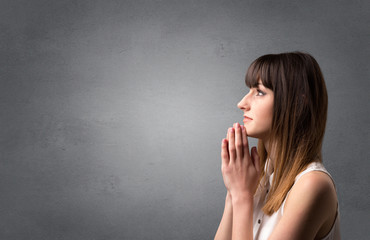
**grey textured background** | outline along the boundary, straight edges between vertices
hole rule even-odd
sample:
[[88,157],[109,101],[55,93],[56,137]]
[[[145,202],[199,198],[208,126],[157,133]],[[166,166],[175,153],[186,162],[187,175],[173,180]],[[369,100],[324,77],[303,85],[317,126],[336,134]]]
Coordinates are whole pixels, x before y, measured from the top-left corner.
[[340,202],[342,239],[368,239],[370,205],[369,142],[370,8],[370,1],[178,1],[58,0],[1,0],[0,5],[0,115],[0,239],[100,239],[212,239],[222,215],[225,191],[220,170],[220,145],[228,127],[235,122],[242,122],[242,112],[235,106],[248,90],[244,84],[244,75],[250,63],[263,54],[297,50],[307,51],[317,59],[325,75],[329,96],[329,114],[323,152],[325,164],[335,179]]

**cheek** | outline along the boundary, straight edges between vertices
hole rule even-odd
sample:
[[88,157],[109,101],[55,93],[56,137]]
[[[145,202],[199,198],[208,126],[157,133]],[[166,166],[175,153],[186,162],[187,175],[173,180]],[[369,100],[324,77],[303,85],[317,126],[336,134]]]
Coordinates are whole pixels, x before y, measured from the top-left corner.
[[263,109],[265,111],[261,111],[260,113],[260,117],[261,121],[263,118],[263,122],[267,125],[271,125],[272,124],[273,112],[273,104],[269,103],[270,104],[266,104]]

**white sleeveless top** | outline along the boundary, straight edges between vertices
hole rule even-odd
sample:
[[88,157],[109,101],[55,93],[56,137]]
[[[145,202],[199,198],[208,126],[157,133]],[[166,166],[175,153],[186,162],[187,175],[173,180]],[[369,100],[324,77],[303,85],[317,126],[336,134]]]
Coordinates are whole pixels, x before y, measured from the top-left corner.
[[[267,240],[271,234],[274,228],[277,224],[283,215],[283,211],[286,199],[285,197],[284,201],[279,209],[270,216],[264,214],[262,210],[266,199],[267,194],[273,179],[272,167],[267,163],[270,161],[267,161],[265,168],[266,175],[269,179],[264,186],[260,185],[254,197],[253,227],[253,240]],[[296,176],[295,181],[296,182],[305,174],[312,171],[320,171],[324,172],[329,175],[334,184],[334,182],[331,176],[325,168],[322,163],[318,162],[314,162],[309,164],[307,168]],[[337,215],[334,223],[329,233],[321,240],[340,240],[339,217],[339,205],[337,211]]]

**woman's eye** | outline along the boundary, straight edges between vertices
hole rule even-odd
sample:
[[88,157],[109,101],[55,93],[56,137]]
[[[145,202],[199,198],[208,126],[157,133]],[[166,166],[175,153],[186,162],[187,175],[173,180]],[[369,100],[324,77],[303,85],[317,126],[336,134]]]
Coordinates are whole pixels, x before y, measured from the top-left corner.
[[266,93],[258,89],[257,90],[257,96],[264,96],[265,94]]

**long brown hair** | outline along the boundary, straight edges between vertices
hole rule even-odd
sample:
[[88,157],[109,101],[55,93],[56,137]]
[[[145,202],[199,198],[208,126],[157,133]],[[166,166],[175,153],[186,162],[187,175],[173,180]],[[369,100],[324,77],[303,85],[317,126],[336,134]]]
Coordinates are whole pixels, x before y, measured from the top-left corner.
[[261,161],[261,181],[266,174],[264,168],[266,162],[269,157],[267,153],[273,150],[274,154],[274,177],[270,191],[263,209],[266,214],[270,215],[279,209],[287,194],[294,183],[295,178],[300,172],[306,168],[309,163],[316,161],[322,162],[321,149],[326,125],[328,100],[326,87],[321,70],[316,60],[310,54],[299,52],[289,52],[291,53],[271,54],[261,56],[252,63],[247,72],[245,82],[248,87],[256,87],[260,79],[263,85],[273,91],[274,97],[273,117],[269,142],[270,149],[266,150],[263,143],[260,139],[257,146]]

